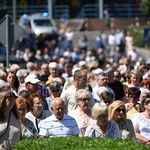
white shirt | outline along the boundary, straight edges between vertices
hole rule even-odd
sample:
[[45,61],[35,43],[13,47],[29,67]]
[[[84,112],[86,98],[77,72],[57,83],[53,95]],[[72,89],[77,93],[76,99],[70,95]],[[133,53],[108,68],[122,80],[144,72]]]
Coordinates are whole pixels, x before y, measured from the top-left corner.
[[[97,84],[93,89],[93,90],[92,94],[94,99],[100,101],[101,101],[97,93],[99,86]],[[115,100],[115,95],[113,89],[112,89],[107,86],[106,87],[108,91],[109,92],[113,94],[113,100]]]
[[52,114],[51,111],[47,110],[43,110],[42,115],[41,114],[40,118],[36,118],[33,114],[32,112],[28,112],[25,117],[34,123],[35,129],[36,127],[37,132],[39,132],[39,130],[41,123],[44,119],[48,117]]
[[39,135],[48,137],[52,137],[56,136],[61,137],[65,137],[69,136],[78,135],[79,133],[79,129],[77,124],[74,118],[72,118],[72,117],[65,114],[64,115],[63,119],[62,120],[58,120],[55,116],[54,113],[53,115],[49,117],[44,120],[43,121],[40,128],[40,132]]

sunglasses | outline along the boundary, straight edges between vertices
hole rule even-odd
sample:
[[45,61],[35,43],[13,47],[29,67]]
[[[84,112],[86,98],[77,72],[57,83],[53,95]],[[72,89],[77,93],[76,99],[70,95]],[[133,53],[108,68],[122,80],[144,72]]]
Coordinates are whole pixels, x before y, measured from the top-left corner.
[[116,110],[117,112],[121,112],[121,110],[124,114],[126,111],[124,108],[117,108]]
[[53,90],[50,92],[59,92],[61,90],[58,89],[57,90]]
[[113,77],[119,78],[119,76],[115,76]]

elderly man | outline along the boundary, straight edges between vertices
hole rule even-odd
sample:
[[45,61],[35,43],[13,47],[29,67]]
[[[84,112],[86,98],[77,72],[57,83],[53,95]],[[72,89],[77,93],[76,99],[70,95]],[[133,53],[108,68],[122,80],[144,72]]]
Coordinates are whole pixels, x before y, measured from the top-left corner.
[[93,89],[92,96],[93,94],[94,99],[98,102],[100,102],[100,99],[98,95],[97,95],[99,87],[106,87],[109,92],[113,94],[113,101],[115,99],[114,95],[114,91],[110,88],[107,86],[108,81],[108,77],[106,73],[103,72],[99,74],[96,80],[97,80],[97,84]]
[[40,128],[40,132],[39,134],[41,138],[46,137],[62,136],[65,137],[69,136],[78,135],[79,133],[79,129],[77,124],[74,118],[65,114],[65,104],[63,100],[59,97],[56,97],[52,102],[52,106],[51,108],[53,112],[53,115],[49,117],[44,120],[43,121]]
[[[75,71],[74,75],[73,76],[73,82],[71,86],[67,89],[62,92],[60,97],[63,99],[67,107],[67,112],[71,112],[69,111],[74,110],[77,108],[77,104],[75,98],[76,91],[80,89],[84,89],[86,88],[87,80],[87,74],[86,70],[82,69],[80,70]],[[92,103],[92,100],[89,102],[93,104],[91,104],[93,107],[94,103],[93,101]]]

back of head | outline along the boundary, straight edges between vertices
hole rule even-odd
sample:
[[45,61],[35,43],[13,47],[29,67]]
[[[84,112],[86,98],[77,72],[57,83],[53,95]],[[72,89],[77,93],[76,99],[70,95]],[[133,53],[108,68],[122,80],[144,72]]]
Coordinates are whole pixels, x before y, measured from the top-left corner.
[[95,103],[92,109],[92,115],[94,119],[98,119],[99,116],[104,114],[108,114],[108,109],[107,105],[103,102],[99,102],[101,103]]

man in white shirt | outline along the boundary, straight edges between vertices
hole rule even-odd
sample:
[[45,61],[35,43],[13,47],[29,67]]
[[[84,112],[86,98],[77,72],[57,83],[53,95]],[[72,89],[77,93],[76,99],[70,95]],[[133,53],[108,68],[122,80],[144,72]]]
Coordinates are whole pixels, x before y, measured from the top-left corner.
[[92,93],[93,97],[95,100],[96,101],[100,102],[100,99],[97,93],[100,86],[101,87],[105,87],[108,91],[109,92],[113,94],[113,101],[115,98],[114,93],[113,89],[112,89],[107,86],[108,78],[107,74],[103,72],[101,73],[100,73],[97,79],[97,85],[93,88],[93,92]]
[[63,100],[59,97],[56,97],[52,102],[52,106],[51,108],[53,112],[53,115],[49,117],[44,120],[43,121],[41,125],[39,134],[41,138],[48,137],[52,137],[56,136],[58,137],[62,136],[65,137],[69,136],[78,135],[79,133],[79,129],[77,123],[74,118],[65,114],[65,104]]

